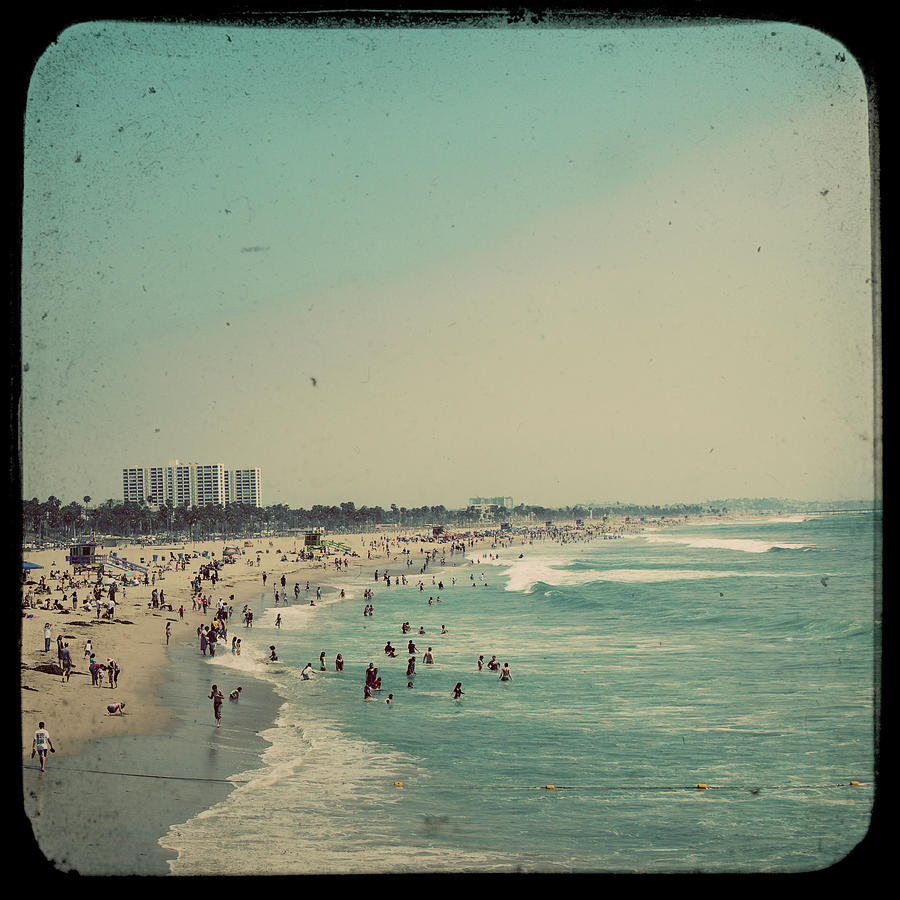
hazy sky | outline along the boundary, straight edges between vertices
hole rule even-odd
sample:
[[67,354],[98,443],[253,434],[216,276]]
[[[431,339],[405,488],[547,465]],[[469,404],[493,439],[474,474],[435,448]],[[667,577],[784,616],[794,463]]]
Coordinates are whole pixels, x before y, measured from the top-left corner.
[[46,50],[32,76],[25,118],[22,287],[22,461],[24,497],[121,499],[121,468],[182,460],[262,469],[264,503],[462,506],[473,495],[511,495],[516,502],[556,505],[595,501],[671,503],[744,496],[849,499],[873,497],[873,328],[870,127],[863,74],[846,47],[813,28],[777,22],[678,28],[286,29],[102,22],[71,26]]

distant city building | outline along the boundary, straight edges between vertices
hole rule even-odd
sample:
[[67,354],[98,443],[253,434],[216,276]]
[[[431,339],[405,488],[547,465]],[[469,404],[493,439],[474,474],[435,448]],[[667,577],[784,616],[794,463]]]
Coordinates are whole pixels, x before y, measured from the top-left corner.
[[261,479],[259,467],[242,469],[226,470],[225,475],[225,490],[228,503],[240,503],[258,507],[262,507],[261,488]]
[[219,463],[208,464],[182,463],[175,459],[164,465],[123,468],[123,497],[124,501],[147,502],[154,505],[184,506],[225,505],[229,503],[240,503],[262,507],[260,470],[256,468],[230,469]]
[[490,518],[499,508],[504,508],[511,513],[514,507],[514,501],[512,497],[507,497],[500,496],[496,497],[474,497],[469,499],[469,509],[474,509],[481,519]]

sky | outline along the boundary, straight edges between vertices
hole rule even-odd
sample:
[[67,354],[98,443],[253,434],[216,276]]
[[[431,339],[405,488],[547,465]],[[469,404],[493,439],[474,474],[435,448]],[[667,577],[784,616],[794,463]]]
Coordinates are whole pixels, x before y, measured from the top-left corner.
[[876,397],[873,340],[873,203],[870,156],[873,135],[862,68],[840,41],[809,26],[772,22],[657,27],[477,28],[297,28],[97,21],[68,26],[35,64],[23,114],[21,465],[24,498],[121,499],[121,468],[179,461],[261,468],[264,505],[465,506],[471,496],[512,496],[516,503],[561,506],[595,502],[674,504],[725,498],[859,499],[875,497]]

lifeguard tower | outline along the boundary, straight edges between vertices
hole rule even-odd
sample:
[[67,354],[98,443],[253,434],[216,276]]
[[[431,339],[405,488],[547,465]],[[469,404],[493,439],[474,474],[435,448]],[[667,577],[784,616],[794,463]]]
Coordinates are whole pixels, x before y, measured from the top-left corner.
[[71,545],[66,559],[73,568],[75,574],[87,570],[94,571],[102,569],[107,560],[107,554],[101,553],[103,546],[95,541],[92,532],[90,540]]

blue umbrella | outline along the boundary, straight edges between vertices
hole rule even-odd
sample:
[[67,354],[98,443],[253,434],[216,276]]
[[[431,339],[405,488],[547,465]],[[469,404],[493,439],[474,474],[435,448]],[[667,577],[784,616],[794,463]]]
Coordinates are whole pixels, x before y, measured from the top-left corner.
[[23,569],[42,569],[43,566],[36,564],[28,562],[23,561],[22,566]]

